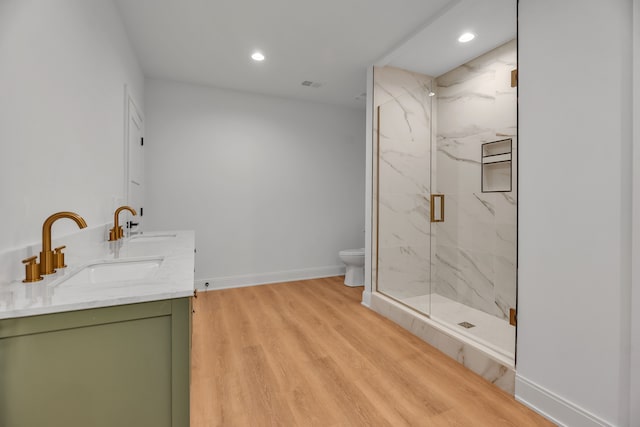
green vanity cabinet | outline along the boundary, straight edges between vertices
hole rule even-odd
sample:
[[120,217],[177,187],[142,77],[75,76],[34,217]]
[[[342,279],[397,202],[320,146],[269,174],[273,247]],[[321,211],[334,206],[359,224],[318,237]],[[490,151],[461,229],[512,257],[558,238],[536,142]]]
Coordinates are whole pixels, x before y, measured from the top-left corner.
[[189,425],[189,395],[191,316],[191,298],[175,299],[10,319],[0,320],[0,427],[93,427],[164,427],[185,427]]

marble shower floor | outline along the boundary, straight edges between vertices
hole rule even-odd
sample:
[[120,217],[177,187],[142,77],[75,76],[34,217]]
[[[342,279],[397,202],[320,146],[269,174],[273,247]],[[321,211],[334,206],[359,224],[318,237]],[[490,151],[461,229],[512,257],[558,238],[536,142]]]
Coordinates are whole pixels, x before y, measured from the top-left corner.
[[[390,295],[409,307],[426,314],[430,313],[430,318],[496,351],[513,360],[515,351],[515,327],[511,326],[507,321],[447,298],[438,294],[428,294],[418,296],[398,298]],[[462,322],[467,322],[476,326],[468,329],[458,324]]]

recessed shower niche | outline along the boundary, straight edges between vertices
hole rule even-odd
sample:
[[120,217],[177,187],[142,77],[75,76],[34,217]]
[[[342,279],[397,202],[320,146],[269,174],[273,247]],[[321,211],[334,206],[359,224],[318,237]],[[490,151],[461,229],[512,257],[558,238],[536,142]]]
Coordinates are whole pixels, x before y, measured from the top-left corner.
[[496,192],[512,192],[512,139],[505,139],[497,141],[488,142],[481,145],[481,156],[482,162],[481,171],[481,190],[483,193]]
[[[459,337],[487,351],[500,366],[513,367],[515,355],[515,327],[509,323],[510,312],[516,308],[517,130],[517,88],[511,86],[511,73],[516,67],[516,41],[512,40],[436,77],[389,66],[374,67],[373,168],[374,190],[372,279],[375,291],[402,307],[405,314],[391,315],[390,306],[383,306],[377,296],[373,298],[374,309],[395,319],[406,316],[407,309],[427,318],[444,332],[437,340],[444,341]],[[512,378],[505,380],[507,391],[514,385]]]

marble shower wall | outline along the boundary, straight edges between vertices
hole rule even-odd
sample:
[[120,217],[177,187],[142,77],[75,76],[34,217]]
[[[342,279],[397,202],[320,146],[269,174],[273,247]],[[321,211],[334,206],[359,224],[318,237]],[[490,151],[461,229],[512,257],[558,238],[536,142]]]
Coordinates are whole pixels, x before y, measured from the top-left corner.
[[[516,41],[513,40],[437,78],[437,120],[436,161],[438,166],[435,191],[446,195],[446,221],[435,226],[437,238],[434,263],[436,271],[433,291],[439,294],[496,316],[508,319],[509,309],[516,304],[516,195],[517,109],[516,88],[510,88],[510,73],[516,66]],[[481,193],[481,143],[512,138],[512,192]]]
[[431,270],[430,259],[431,238],[429,216],[430,176],[432,153],[432,119],[431,114],[432,98],[428,96],[432,83],[432,77],[391,67],[375,67],[374,72],[374,138],[378,137],[374,147],[374,183],[378,188],[374,193],[374,213],[373,224],[378,224],[378,229],[373,232],[373,241],[379,244],[374,249],[373,259],[378,261],[373,267],[373,283],[377,283],[378,290],[396,298],[428,294]]

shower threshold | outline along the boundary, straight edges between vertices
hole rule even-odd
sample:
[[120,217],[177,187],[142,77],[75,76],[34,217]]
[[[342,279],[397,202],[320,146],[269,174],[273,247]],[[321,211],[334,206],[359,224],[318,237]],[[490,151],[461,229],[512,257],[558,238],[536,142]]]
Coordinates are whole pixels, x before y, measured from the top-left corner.
[[[450,329],[467,336],[471,339],[501,354],[505,357],[513,361],[515,350],[515,327],[509,325],[508,321],[434,293],[430,294],[400,298],[389,295],[403,304],[415,310],[430,316],[431,320],[435,321]],[[475,325],[471,329],[461,325],[465,323]]]
[[[507,323],[497,318],[490,319],[491,315],[479,311],[447,299],[441,300],[437,294],[430,305],[430,295],[411,296],[401,295],[393,296],[388,293],[374,292],[371,296],[370,308],[398,324],[445,354],[512,395],[515,391],[515,364],[513,350],[508,352],[485,340],[496,331],[492,326],[502,327],[498,322]],[[443,306],[437,307],[441,302],[449,310],[447,320],[426,314],[426,310],[435,307],[436,312],[443,309]],[[477,325],[469,329],[458,325],[459,319],[465,319]],[[476,330],[484,331],[479,336],[469,333]],[[505,333],[505,343],[513,335]],[[488,322],[483,323],[482,318]],[[413,306],[407,304],[412,302]]]

